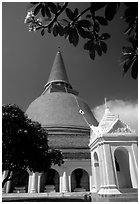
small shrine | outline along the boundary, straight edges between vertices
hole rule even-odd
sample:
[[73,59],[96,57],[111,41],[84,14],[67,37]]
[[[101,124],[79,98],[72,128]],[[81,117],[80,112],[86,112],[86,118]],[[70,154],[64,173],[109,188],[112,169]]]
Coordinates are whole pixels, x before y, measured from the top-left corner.
[[98,126],[96,127],[92,125],[91,128],[90,141],[89,148],[90,146],[91,156],[92,180],[92,191],[101,194],[120,194],[125,192],[129,192],[133,191],[138,188],[138,145],[137,147],[138,140],[138,136],[128,125],[121,121],[121,119],[110,112],[109,108],[106,106],[104,115]]

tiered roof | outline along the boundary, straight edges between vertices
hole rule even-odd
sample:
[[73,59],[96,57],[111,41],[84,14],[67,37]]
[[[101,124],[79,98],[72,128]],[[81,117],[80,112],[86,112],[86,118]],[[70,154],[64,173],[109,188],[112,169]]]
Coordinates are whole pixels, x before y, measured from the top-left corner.
[[108,107],[106,107],[105,112],[101,121],[100,122],[98,127],[100,132],[105,133],[134,133],[134,131],[126,124],[122,121],[120,120],[118,116],[116,116],[112,113],[111,112]]
[[112,125],[113,124],[116,122],[117,122],[118,118],[119,117],[117,117],[113,114],[111,113],[108,107],[105,109],[104,117],[103,115],[103,117],[99,124],[99,128],[104,132],[107,132],[110,128]]
[[105,112],[98,126],[96,127],[92,125],[91,128],[91,136],[92,138],[92,134],[93,132],[93,137],[95,138],[100,137],[107,134],[122,135],[131,133],[135,135],[136,134],[134,130],[133,130],[126,124],[122,121],[120,120],[119,116],[115,116],[110,110],[105,103]]

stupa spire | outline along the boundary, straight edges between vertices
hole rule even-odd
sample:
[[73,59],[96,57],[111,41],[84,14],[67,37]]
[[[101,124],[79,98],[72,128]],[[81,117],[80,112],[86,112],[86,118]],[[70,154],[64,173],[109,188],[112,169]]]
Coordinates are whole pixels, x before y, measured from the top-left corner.
[[51,71],[49,77],[47,84],[44,86],[47,86],[53,82],[63,82],[69,85],[70,85],[69,82],[66,71],[63,59],[61,54],[60,47],[58,47],[58,51],[55,57]]

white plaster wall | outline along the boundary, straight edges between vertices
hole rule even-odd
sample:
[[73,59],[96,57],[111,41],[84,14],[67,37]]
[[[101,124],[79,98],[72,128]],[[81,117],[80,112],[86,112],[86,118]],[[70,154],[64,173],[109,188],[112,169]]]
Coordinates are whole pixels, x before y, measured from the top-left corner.
[[[99,146],[91,152],[92,164],[92,186],[94,189],[94,191],[98,191],[100,188],[100,187],[104,185],[104,176],[105,172],[103,162],[102,156],[104,155],[101,155],[101,150],[102,152],[101,146]],[[98,157],[96,160],[95,155],[96,154],[97,154],[97,158]]]

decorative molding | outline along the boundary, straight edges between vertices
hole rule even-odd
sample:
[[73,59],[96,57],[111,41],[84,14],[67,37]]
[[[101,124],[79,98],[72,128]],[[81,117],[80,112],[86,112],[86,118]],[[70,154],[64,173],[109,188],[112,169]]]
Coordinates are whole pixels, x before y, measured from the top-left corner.
[[111,132],[112,133],[132,133],[132,131],[126,127],[118,127],[117,129]]

